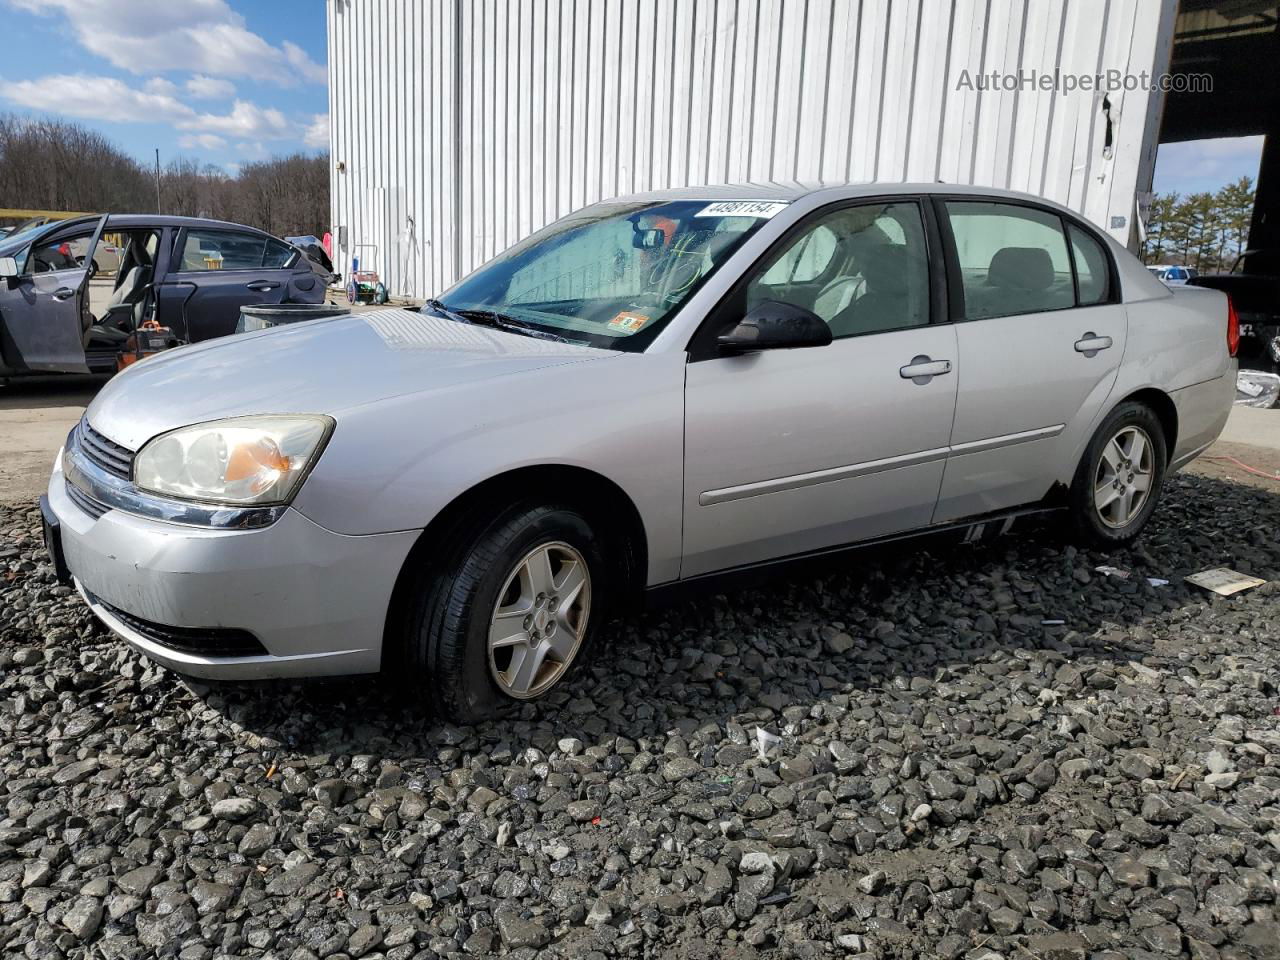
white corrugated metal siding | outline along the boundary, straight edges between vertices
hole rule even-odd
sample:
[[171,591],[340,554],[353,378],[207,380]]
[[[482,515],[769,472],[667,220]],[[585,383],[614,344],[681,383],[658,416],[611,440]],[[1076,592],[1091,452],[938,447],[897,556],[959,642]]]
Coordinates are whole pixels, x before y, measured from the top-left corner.
[[1101,94],[962,89],[963,72],[1158,72],[1167,66],[1176,0],[860,0],[328,0],[334,234],[347,240],[337,256],[345,273],[356,244],[370,244],[361,260],[386,277],[393,292],[427,297],[517,240],[576,207],[614,195],[674,185],[772,180],[935,180],[1009,187],[1062,201],[1126,242],[1133,226],[1135,192],[1149,188],[1161,96],[1140,89],[1110,93],[1111,150],[1104,149],[1107,124]]

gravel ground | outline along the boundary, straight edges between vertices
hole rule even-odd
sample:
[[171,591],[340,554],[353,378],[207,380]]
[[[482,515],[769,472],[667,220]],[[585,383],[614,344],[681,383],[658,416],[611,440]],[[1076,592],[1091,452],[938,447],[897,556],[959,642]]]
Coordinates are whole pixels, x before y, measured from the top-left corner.
[[[1061,547],[1043,527],[977,547],[942,544],[837,563],[750,590],[656,611],[614,628],[599,661],[550,703],[527,707],[508,722],[475,728],[441,727],[370,680],[212,687],[184,682],[111,641],[44,565],[34,510],[0,508],[0,951],[5,957],[336,957],[535,956],[979,958],[1247,958],[1280,956],[1280,651],[1275,583],[1224,600],[1182,584],[1182,575],[1219,564],[1280,579],[1280,496],[1215,478],[1178,476],[1138,548],[1110,558]],[[1104,561],[1134,571],[1127,582],[1095,573]]]

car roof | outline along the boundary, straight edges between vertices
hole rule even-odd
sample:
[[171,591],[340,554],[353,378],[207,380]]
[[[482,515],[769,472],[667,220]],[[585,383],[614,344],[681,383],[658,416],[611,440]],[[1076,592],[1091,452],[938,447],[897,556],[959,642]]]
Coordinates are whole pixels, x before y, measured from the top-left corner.
[[815,194],[827,194],[829,199],[868,197],[903,194],[960,194],[986,198],[1018,199],[1060,207],[1057,203],[1032,194],[976,185],[938,182],[907,182],[885,181],[852,182],[816,181],[763,181],[671,188],[622,195],[611,199],[623,201],[668,200],[718,200],[722,199],[792,201]]
[[[198,227],[241,230],[269,236],[265,231],[247,225],[207,218],[152,214],[108,214],[104,229],[109,231],[153,227]],[[54,220],[42,225],[39,229],[45,233],[69,227],[95,223],[102,216],[99,214],[58,220]]]
[[150,214],[109,214],[106,228],[175,227],[196,227],[229,228],[252,231],[256,233],[264,233],[260,229],[245,225],[208,218]]
[[1078,223],[1088,222],[1081,214],[1056,201],[1029,193],[969,184],[938,182],[880,181],[859,182],[785,181],[769,181],[671,188],[619,196],[602,202],[658,202],[670,200],[765,200],[791,203],[806,198],[814,198],[820,203],[906,195],[925,195],[962,196],[982,200],[1018,201],[1052,209]]

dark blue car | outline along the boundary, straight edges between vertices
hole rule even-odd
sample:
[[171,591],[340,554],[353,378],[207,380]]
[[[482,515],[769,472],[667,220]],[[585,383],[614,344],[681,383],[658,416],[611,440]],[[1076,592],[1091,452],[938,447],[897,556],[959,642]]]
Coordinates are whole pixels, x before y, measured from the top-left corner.
[[[177,343],[197,342],[233,333],[243,304],[323,303],[329,278],[326,272],[294,246],[255,228],[208,219],[151,215],[105,215],[34,225],[0,239],[0,377],[49,372],[111,372],[129,334],[148,320],[168,329]],[[119,269],[110,281],[100,273],[91,286],[92,251],[108,237],[122,250]]]

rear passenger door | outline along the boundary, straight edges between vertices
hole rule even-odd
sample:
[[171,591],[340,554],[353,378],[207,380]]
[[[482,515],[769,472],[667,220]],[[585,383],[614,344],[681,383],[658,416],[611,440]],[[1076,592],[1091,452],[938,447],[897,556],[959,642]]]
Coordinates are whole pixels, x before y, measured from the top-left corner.
[[291,247],[264,234],[215,228],[189,227],[178,233],[171,257],[169,274],[166,279],[168,310],[170,321],[187,340],[196,342],[234,333],[242,306],[248,304],[278,304],[284,299],[292,273],[291,266],[297,254]]
[[1111,391],[1125,347],[1126,320],[1110,255],[1093,231],[1060,216],[1057,212],[1030,205],[969,199],[942,199],[935,201],[947,248],[951,315],[956,322],[959,379],[955,422],[935,522],[943,522],[1036,502],[1066,473],[1067,478]]

